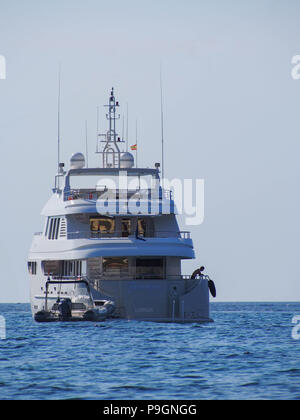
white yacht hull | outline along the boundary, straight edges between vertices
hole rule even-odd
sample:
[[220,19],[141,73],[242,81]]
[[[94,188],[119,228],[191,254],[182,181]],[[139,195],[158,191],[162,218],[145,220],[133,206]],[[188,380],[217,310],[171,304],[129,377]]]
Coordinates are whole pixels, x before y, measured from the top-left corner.
[[[31,279],[31,304],[33,316],[42,311],[37,318],[41,319],[50,313],[51,321],[64,306],[67,316],[61,316],[65,319],[72,318],[75,311],[98,310],[105,300],[113,302],[114,310],[113,316],[120,319],[165,322],[209,322],[209,289],[215,297],[215,286],[210,278],[202,274],[204,267],[197,268],[191,276],[182,276],[181,261],[195,259],[195,253],[190,232],[180,231],[176,216],[175,185],[165,189],[165,181],[160,178],[160,164],[156,162],[154,168],[142,168],[134,165],[134,156],[124,149],[125,141],[118,137],[116,130],[119,102],[115,100],[113,87],[109,97],[107,118],[109,122],[108,131],[104,134],[97,133],[97,151],[102,157],[102,167],[86,167],[84,154],[74,153],[70,160],[70,167],[66,170],[64,163],[59,162],[52,195],[42,210],[45,219],[43,231],[34,234],[28,260],[28,269]],[[176,184],[182,194],[184,186]],[[88,292],[88,299],[84,294],[84,286]]]

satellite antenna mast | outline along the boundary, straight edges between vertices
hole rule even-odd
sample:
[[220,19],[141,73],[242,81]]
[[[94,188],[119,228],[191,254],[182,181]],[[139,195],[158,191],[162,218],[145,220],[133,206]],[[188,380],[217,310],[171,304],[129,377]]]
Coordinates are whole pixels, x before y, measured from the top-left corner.
[[57,125],[58,123],[57,132],[58,137],[57,140],[57,157],[58,161],[57,163],[58,169],[59,171],[60,163],[60,121],[60,110],[61,92],[61,64],[59,64],[58,81],[58,112]]
[[136,119],[136,166],[138,169],[138,122]]
[[128,103],[126,104],[127,106],[127,114],[126,119],[127,117],[126,126],[126,150],[128,153],[128,140],[129,142],[128,137],[129,136],[128,129]]
[[58,107],[57,114],[57,174],[55,177],[55,189],[56,191],[60,191],[60,177],[64,175],[64,163],[60,163],[60,145],[61,141],[60,128],[60,115],[61,95],[61,64],[59,64],[58,79],[58,96],[57,109]]
[[102,156],[102,160],[103,168],[120,168],[121,160],[121,152],[120,147],[123,142],[120,137],[118,137],[116,130],[116,120],[120,119],[120,114],[116,113],[117,108],[120,106],[118,101],[116,101],[114,93],[114,88],[112,88],[111,91],[108,104],[103,106],[108,107],[108,113],[105,115],[109,123],[109,128],[106,134],[98,134],[97,138],[101,137],[105,139],[100,141],[100,142],[105,143],[104,148],[99,150],[99,141],[97,140],[97,144],[96,153],[100,153]]
[[122,141],[124,141],[124,113],[122,116]]
[[88,169],[88,135],[87,120],[85,122],[85,134],[86,140],[85,138],[86,142],[86,165]]
[[160,65],[160,87],[161,105],[161,144],[162,162],[162,186],[163,188],[164,180],[164,125],[163,106],[163,97],[162,78],[162,69]]

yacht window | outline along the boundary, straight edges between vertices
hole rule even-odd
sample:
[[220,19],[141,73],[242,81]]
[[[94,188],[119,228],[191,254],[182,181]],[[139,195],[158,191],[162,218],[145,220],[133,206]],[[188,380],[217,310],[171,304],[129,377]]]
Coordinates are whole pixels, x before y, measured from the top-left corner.
[[141,236],[146,236],[146,228],[147,224],[145,219],[138,219],[138,235]]
[[79,276],[81,276],[82,272],[82,261],[78,260],[70,261],[66,260],[61,262],[62,264],[62,275],[67,277],[70,276],[74,277]]
[[96,232],[104,235],[107,234],[113,234],[115,231],[115,219],[106,217],[100,217],[96,218],[90,218],[90,227],[91,231],[95,233]]
[[128,237],[131,233],[131,220],[129,219],[122,219],[121,225],[122,227],[122,237]]
[[57,219],[55,218],[53,221],[53,226],[51,235],[51,239],[55,239],[55,235],[57,223]]
[[45,230],[45,235],[46,237],[48,232],[49,222],[50,218],[48,216]]
[[60,261],[45,261],[41,264],[43,264],[43,270],[45,275],[52,275],[56,276],[60,275]]
[[55,239],[58,239],[58,235],[60,223],[60,218],[57,219],[57,220],[55,232]]
[[50,224],[48,234],[48,239],[52,239],[52,230],[53,222],[53,218],[50,219]]
[[164,270],[164,259],[162,258],[137,258],[136,261],[136,277],[139,278],[163,278]]
[[43,266],[44,274],[47,275],[59,276],[72,277],[81,276],[82,272],[82,261],[80,260],[59,260],[55,261],[45,261],[43,262]]
[[112,258],[103,258],[103,274],[106,275],[115,275],[119,276],[128,274],[128,260],[127,258],[119,257],[116,257]]
[[60,218],[50,218],[50,223],[48,231],[48,239],[52,240],[57,239],[58,239],[58,235],[60,224]]
[[28,264],[28,270],[30,274],[35,275],[36,275],[37,267],[37,263],[35,262],[29,261]]

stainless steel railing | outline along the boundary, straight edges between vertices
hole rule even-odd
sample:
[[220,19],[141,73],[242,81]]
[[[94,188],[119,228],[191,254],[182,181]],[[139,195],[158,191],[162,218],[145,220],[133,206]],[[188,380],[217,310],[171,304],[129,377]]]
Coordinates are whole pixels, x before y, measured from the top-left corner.
[[[53,280],[75,280],[73,281],[80,280],[86,280],[89,282],[93,282],[94,278],[97,278],[97,280],[127,280],[163,280],[161,279],[174,281],[175,280],[191,280],[193,276],[189,275],[157,275],[153,274],[143,275],[124,273],[113,274],[103,273],[98,273],[91,277],[91,276],[82,275],[74,276],[56,275],[50,273],[44,275],[49,277]],[[193,280],[198,280],[197,278]]]
[[108,199],[112,200],[127,199],[133,198],[144,200],[149,200],[151,195],[152,199],[159,199],[163,198],[168,200],[172,200],[172,191],[167,189],[162,190],[162,197],[158,194],[156,190],[149,189],[139,190],[133,190],[105,189],[97,191],[97,190],[88,189],[84,190],[78,189],[71,189],[65,196],[64,201],[81,199],[86,200]]
[[[128,234],[124,232],[120,231],[115,231],[112,233],[106,233],[95,231],[77,231],[73,232],[67,232],[67,239],[123,239],[127,239],[131,237],[135,237],[135,233]],[[166,238],[171,238],[190,239],[191,235],[189,231],[156,231],[152,234],[146,235],[145,237],[141,236],[145,239]]]

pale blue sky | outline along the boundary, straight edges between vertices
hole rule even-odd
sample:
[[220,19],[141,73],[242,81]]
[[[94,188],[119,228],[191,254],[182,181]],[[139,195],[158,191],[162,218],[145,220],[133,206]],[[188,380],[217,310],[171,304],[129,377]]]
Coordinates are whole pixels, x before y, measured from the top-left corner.
[[184,263],[184,273],[189,274],[202,263],[216,283],[219,300],[300,300],[299,223],[300,82],[291,78],[291,58],[300,52],[300,4],[298,0],[213,1],[185,0],[142,0],[33,1],[0,0],[0,54],[7,58],[7,80],[0,80],[0,135],[2,150],[1,179],[1,284],[0,301],[28,301],[29,285],[26,269],[26,260],[33,232],[40,230],[40,212],[51,191],[56,167],[57,93],[58,62],[62,62],[62,160],[67,162],[72,152],[84,150],[84,123],[88,119],[90,163],[96,163],[98,158],[94,154],[96,123],[96,107],[106,103],[109,90],[113,85],[124,111],[129,102],[131,140],[133,144],[135,120],[139,120],[139,162],[148,167],[160,159],[160,114],[159,69],[162,62],[165,99],[165,125],[166,177],[205,178],[205,222],[200,226],[191,228],[198,260]]

